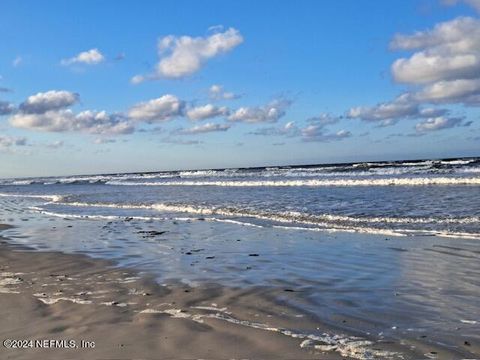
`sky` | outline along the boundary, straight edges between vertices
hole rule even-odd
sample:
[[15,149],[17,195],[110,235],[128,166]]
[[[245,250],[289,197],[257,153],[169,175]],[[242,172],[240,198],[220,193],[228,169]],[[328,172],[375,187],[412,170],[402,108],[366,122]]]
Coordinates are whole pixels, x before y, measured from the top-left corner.
[[1,0],[0,5],[0,177],[15,177],[303,164],[479,156],[480,129],[478,108],[480,104],[480,0],[416,0],[376,1],[343,0],[261,1],[181,1],[65,1]]

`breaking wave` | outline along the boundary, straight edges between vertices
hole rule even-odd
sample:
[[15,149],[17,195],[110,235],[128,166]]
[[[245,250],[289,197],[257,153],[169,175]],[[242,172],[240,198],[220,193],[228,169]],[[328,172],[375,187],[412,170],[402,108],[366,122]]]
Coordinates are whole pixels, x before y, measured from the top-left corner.
[[[350,186],[347,181],[362,184],[372,181],[376,186],[388,181],[378,177],[391,178],[393,184],[408,182],[409,177],[417,177],[413,185],[418,185],[424,183],[421,179],[432,177],[448,177],[449,184],[463,184],[462,180],[450,180],[480,173],[480,158],[475,158],[462,159],[429,160],[417,161],[367,162],[362,163],[310,165],[246,168],[237,168],[149,172],[67,176],[7,179],[0,179],[0,185],[24,186],[29,185],[98,185],[106,184],[121,185],[165,185],[180,182],[185,185],[191,181],[199,184],[224,183],[237,180],[241,183],[246,183],[252,180],[254,184],[260,181],[275,181],[275,179],[282,179],[284,184],[296,184],[300,181],[314,182],[325,184],[311,186],[326,186],[331,183],[336,184],[346,181],[343,186]],[[434,186],[442,183],[433,182]]]
[[106,182],[110,185],[131,186],[211,186],[234,187],[259,187],[263,186],[270,187],[289,187],[308,186],[313,187],[336,186],[415,186],[450,185],[480,185],[480,177],[413,177],[409,178],[387,178],[365,179],[334,179],[330,180],[320,179],[282,180],[276,180],[272,181],[266,180],[244,181],[174,181],[152,182],[111,181]]
[[[470,225],[480,223],[480,216],[460,217],[447,217],[443,218],[427,217],[360,217],[330,214],[311,214],[293,211],[277,212],[270,212],[230,207],[198,206],[190,204],[170,204],[166,203],[144,204],[89,203],[85,202],[58,202],[54,204],[76,207],[109,208],[120,209],[151,210],[165,214],[188,214],[202,217],[196,219],[229,222],[252,226],[260,226],[242,219],[254,219],[266,221],[275,227],[283,227],[277,224],[288,224],[289,229],[358,232],[401,236],[418,235],[430,235],[453,236],[468,238],[480,238],[480,234],[474,233],[444,230],[413,229],[411,225],[419,225],[424,226],[429,224],[449,226],[454,225]],[[81,215],[81,217],[94,217]],[[150,219],[153,217],[141,217]],[[226,219],[222,217],[231,218],[235,219]]]

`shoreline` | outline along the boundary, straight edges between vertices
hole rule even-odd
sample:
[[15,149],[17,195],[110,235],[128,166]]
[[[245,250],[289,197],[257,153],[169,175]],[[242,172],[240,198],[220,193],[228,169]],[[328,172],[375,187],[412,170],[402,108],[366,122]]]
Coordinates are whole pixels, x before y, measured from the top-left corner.
[[[322,329],[316,319],[274,299],[269,289],[254,288],[237,289],[211,284],[195,287],[182,284],[160,285],[147,275],[139,275],[136,271],[117,267],[110,261],[90,258],[85,255],[73,255],[56,252],[29,251],[27,247],[13,245],[0,236],[0,330],[2,339],[31,340],[75,340],[77,345],[83,341],[96,343],[94,349],[11,349],[1,348],[0,353],[8,358],[25,359],[46,356],[51,359],[74,358],[110,358],[183,359],[199,358],[214,359],[241,358],[330,359],[353,358],[378,358],[399,352],[405,353],[406,349],[398,344],[370,344],[367,340],[334,334],[326,327]],[[309,334],[308,328],[316,334]]]
[[[275,358],[280,354],[288,358],[319,358],[311,352],[300,348],[298,341],[278,333],[247,328],[226,322],[201,317],[213,313],[222,313],[224,308],[211,305],[214,300],[232,301],[236,294],[216,286],[207,286],[200,288],[161,286],[146,276],[139,276],[135,271],[116,267],[109,261],[94,259],[81,255],[72,255],[53,252],[31,252],[22,247],[13,246],[0,239],[0,329],[2,341],[6,339],[27,340],[47,339],[95,342],[95,349],[7,349],[3,346],[0,351],[1,357],[20,359],[36,358],[46,356],[50,359],[77,358],[127,358],[170,359],[250,357]],[[205,309],[192,309],[203,305]]]
[[[50,359],[114,358],[185,359],[201,358],[208,359],[246,358],[255,359],[411,359],[426,358],[447,359],[458,358],[460,353],[419,339],[368,338],[360,334],[361,319],[337,319],[338,326],[292,305],[296,292],[275,287],[255,286],[236,288],[207,283],[193,287],[180,282],[159,284],[152,275],[119,266],[113,261],[94,258],[81,254],[69,254],[52,251],[40,251],[13,243],[1,236],[1,231],[11,226],[0,225],[0,338],[19,340],[75,340],[77,345],[82,341],[95,343],[95,348],[13,349],[0,348],[0,355],[10,359],[30,359],[45,355]],[[474,354],[480,352],[475,343],[470,349]]]

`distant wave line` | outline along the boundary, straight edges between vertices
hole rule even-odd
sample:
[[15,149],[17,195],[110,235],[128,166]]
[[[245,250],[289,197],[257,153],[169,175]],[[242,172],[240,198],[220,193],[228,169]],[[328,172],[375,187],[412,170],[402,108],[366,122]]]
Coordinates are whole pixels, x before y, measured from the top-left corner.
[[458,178],[450,177],[433,177],[431,178],[392,178],[370,179],[349,179],[321,180],[317,179],[305,180],[284,180],[272,181],[268,180],[246,181],[176,181],[154,182],[109,181],[106,183],[110,185],[127,186],[207,186],[230,187],[298,187],[302,186],[309,187],[316,187],[337,186],[341,187],[360,186],[421,186],[444,185],[480,185],[480,177],[462,177]]

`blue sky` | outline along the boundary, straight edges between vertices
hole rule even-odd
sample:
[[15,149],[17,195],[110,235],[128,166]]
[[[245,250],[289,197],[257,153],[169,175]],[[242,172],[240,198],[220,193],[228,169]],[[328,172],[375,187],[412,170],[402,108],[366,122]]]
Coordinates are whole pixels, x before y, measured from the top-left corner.
[[479,0],[362,1],[354,0],[318,1],[140,1],[4,1],[0,5],[0,177],[142,171],[195,168],[251,166],[479,155],[480,46]]

